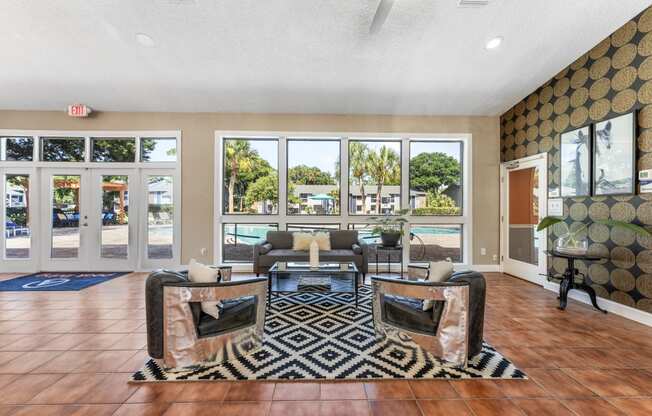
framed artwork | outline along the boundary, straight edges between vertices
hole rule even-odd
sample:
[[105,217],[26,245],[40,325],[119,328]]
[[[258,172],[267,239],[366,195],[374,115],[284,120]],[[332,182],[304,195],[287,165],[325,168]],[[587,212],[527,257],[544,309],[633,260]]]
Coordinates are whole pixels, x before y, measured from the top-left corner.
[[560,153],[560,197],[590,196],[591,170],[590,166],[591,154],[591,127],[588,125],[583,127],[570,131],[561,134],[560,141],[561,150]]
[[636,116],[634,111],[611,119],[602,121],[594,124],[593,145],[593,195],[601,195],[635,194],[636,160]]

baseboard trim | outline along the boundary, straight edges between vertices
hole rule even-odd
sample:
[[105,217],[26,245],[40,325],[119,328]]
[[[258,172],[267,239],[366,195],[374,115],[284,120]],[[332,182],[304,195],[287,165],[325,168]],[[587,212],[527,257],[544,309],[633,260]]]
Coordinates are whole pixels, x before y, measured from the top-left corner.
[[[652,314],[615,302],[611,300],[598,297],[597,300],[598,305],[603,309],[609,312],[626,318],[642,324],[648,326],[652,327]],[[570,290],[568,297],[588,305],[592,305],[588,294],[582,291],[576,290]],[[543,287],[548,290],[559,293],[559,284],[557,283],[546,281]]]

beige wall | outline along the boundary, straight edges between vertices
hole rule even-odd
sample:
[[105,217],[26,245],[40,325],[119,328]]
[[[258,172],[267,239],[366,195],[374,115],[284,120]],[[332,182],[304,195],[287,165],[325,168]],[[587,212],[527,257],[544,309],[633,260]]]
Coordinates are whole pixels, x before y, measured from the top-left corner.
[[[182,130],[182,261],[187,262],[191,256],[208,262],[212,260],[213,246],[213,207],[214,131],[221,130],[339,132],[462,133],[471,133],[473,137],[472,149],[473,155],[473,263],[478,264],[495,264],[492,256],[499,253],[499,117],[416,117],[382,116],[247,114],[197,113],[140,113],[100,112],[87,119],[72,119],[63,112],[11,111],[0,111],[0,128],[9,129],[98,130]],[[200,251],[202,247],[208,248],[208,256],[201,256]],[[479,255],[482,246],[488,251],[485,256]]]

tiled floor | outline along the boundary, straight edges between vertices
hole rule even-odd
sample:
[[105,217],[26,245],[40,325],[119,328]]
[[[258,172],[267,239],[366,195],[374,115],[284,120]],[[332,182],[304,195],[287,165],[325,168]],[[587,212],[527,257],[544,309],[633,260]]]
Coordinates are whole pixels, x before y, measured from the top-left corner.
[[[652,415],[652,330],[611,314],[605,316],[572,300],[566,312],[557,311],[555,294],[517,279],[495,273],[488,275],[485,338],[525,371],[532,379],[525,381],[447,381],[443,380],[322,383],[297,383],[225,382],[201,383],[127,384],[126,379],[145,361],[144,296],[144,274],[133,274],[78,292],[0,293],[0,415],[215,415],[385,415],[400,416],[423,415]],[[0,279],[12,277],[5,273]]]

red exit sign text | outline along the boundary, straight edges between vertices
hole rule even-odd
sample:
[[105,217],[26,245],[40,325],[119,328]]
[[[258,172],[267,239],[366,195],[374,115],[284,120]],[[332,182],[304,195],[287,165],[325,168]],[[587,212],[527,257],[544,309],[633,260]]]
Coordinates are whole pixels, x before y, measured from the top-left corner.
[[68,115],[72,117],[88,117],[92,110],[87,106],[83,104],[74,104],[68,106]]

